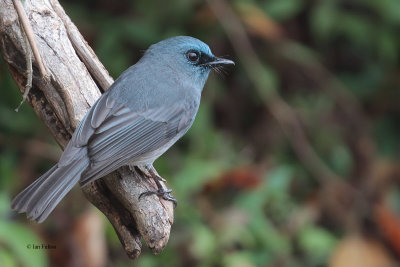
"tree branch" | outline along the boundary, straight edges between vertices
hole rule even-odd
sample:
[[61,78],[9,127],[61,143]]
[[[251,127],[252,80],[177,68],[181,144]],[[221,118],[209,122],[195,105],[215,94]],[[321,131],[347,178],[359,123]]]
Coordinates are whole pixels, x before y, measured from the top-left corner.
[[[27,0],[23,6],[36,41],[37,48],[41,55],[43,64],[48,71],[50,77],[48,82],[44,81],[39,71],[37,57],[33,63],[33,81],[31,90],[28,96],[28,101],[62,148],[66,146],[74,130],[89,108],[101,94],[96,82],[104,91],[111,85],[113,81],[92,50],[56,0]],[[105,214],[113,226],[128,256],[133,259],[139,257],[141,250],[140,237],[144,240],[154,253],[160,253],[168,241],[173,220],[173,208],[172,203],[154,196],[149,196],[139,200],[138,196],[145,191],[155,189],[156,185],[135,168],[124,167],[90,184],[82,189],[87,199]],[[24,91],[26,80],[26,52],[24,48],[24,38],[18,23],[18,16],[11,0],[0,0],[0,47],[2,55],[8,66],[9,70],[20,90]]]
[[26,35],[33,52],[34,55],[38,63],[39,67],[42,77],[46,80],[48,79],[48,75],[41,58],[39,51],[37,47],[32,29],[30,25],[27,17],[22,5],[21,0],[13,0],[13,3],[19,17],[19,21],[20,21],[23,27],[23,29]]

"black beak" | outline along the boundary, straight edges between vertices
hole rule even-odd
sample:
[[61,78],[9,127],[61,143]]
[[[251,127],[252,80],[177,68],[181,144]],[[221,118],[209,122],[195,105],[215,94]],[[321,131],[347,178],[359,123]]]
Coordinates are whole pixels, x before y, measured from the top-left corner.
[[220,57],[202,55],[200,59],[199,65],[201,65],[211,67],[216,67],[226,65],[235,65],[235,63],[231,60],[223,58],[218,58]]
[[214,57],[212,61],[208,62],[207,65],[212,66],[231,65],[235,65],[235,63],[231,60],[223,58],[215,57]]

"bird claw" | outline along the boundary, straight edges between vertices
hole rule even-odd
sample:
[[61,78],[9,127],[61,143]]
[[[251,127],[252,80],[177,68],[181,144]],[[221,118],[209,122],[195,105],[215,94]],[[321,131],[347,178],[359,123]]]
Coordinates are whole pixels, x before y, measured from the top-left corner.
[[157,190],[149,190],[144,192],[139,195],[139,199],[143,196],[147,196],[155,194],[156,195],[163,198],[165,200],[167,200],[173,202],[174,206],[175,209],[176,207],[178,202],[177,201],[170,193],[172,192],[172,189],[169,189],[165,190],[162,188],[161,188]]
[[177,201],[170,193],[173,191],[170,189],[164,189],[164,188],[160,182],[166,182],[166,180],[161,177],[157,172],[152,165],[145,165],[143,166],[137,166],[142,172],[143,174],[149,178],[153,179],[157,186],[158,190],[149,190],[140,194],[139,199],[143,196],[147,196],[155,194],[156,195],[163,198],[165,200],[172,201],[174,205],[174,209],[177,205]]

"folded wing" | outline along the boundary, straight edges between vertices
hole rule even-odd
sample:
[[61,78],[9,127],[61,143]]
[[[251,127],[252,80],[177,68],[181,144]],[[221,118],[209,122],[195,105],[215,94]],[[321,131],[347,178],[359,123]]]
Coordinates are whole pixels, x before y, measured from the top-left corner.
[[88,113],[73,139],[76,146],[86,143],[90,160],[90,164],[81,179],[81,185],[84,185],[109,173],[118,168],[131,162],[140,161],[147,157],[154,151],[168,144],[168,143],[190,127],[192,120],[192,116],[187,115],[193,111],[185,109],[183,105],[178,103],[168,106],[160,106],[142,111],[133,111],[125,106],[116,104],[116,102],[106,96],[98,102],[92,112]]

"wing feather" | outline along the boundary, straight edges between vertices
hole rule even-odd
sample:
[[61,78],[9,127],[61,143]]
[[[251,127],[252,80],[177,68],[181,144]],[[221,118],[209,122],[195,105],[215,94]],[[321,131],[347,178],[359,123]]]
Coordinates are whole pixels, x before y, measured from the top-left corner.
[[186,132],[192,122],[198,106],[194,104],[190,105],[185,105],[180,101],[171,105],[163,105],[144,110],[132,110],[111,98],[108,90],[102,96],[94,105],[86,115],[77,129],[69,145],[77,147],[87,146],[90,165],[81,177],[81,186],[107,174],[120,167],[136,160],[140,161],[143,158],[151,160],[151,153],[161,148],[166,145],[170,145]]
[[85,116],[82,121],[79,125],[74,133],[74,135],[71,140],[72,144],[77,147],[81,147],[87,144],[89,139],[92,135],[94,133],[95,129],[99,127],[106,118],[108,116],[109,116],[115,104],[115,100],[109,97],[109,91],[106,91],[95,103],[89,111]]
[[178,128],[182,115],[185,113],[183,108],[177,104],[169,107],[162,106],[141,112],[135,112],[123,107],[116,109],[114,108],[116,116],[112,114],[108,115],[105,120],[95,131],[91,137],[88,146],[88,153],[91,163],[80,184],[84,184],[96,179],[120,167],[147,155],[148,154],[167,144],[179,134]]

